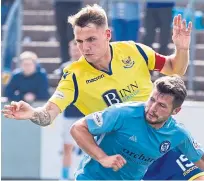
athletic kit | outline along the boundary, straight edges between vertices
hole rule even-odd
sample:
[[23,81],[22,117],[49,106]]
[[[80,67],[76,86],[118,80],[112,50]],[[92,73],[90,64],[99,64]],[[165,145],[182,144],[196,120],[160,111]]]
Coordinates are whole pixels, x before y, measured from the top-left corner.
[[[159,71],[163,68],[166,58],[158,54],[149,47],[142,44],[139,44],[132,41],[126,41],[122,42],[114,42],[110,43],[111,53],[112,57],[109,66],[109,72],[98,70],[93,67],[83,56],[77,61],[68,66],[64,69],[64,73],[55,92],[49,101],[52,102],[58,106],[62,112],[68,106],[73,104],[85,115],[98,111],[100,111],[109,106],[116,103],[120,103],[130,101],[146,101],[151,93],[153,86],[151,79],[150,71],[154,70]],[[166,163],[164,170],[172,171]],[[155,173],[158,169],[155,167]],[[169,158],[171,161],[171,154]]]

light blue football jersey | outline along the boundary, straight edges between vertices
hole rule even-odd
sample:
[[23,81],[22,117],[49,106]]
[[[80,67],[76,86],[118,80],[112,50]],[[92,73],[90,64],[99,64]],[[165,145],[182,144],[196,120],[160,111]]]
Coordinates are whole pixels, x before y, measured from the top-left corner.
[[100,148],[108,155],[120,154],[126,159],[127,163],[123,168],[116,172],[109,168],[105,168],[87,154],[86,153],[76,173],[76,180],[102,180],[106,179],[111,180],[138,180],[142,179],[149,165],[173,148],[177,147],[193,162],[199,161],[204,153],[202,149],[195,148],[193,145],[193,139],[181,124],[178,124],[171,116],[167,121],[162,128],[158,129],[153,128],[145,119],[145,107],[144,103],[123,103],[114,105],[102,111],[91,114],[85,117],[88,127],[89,132],[96,137],[96,141]]

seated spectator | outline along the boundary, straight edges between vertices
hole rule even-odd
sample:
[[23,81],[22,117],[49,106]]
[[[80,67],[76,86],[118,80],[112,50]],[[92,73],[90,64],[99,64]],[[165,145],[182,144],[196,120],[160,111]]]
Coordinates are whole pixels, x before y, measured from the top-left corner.
[[36,54],[32,52],[28,51],[24,52],[20,55],[20,68],[16,69],[13,73],[9,82],[5,89],[5,96],[11,101],[18,101],[23,100],[27,102],[32,102],[36,100],[46,100],[49,98],[48,87],[49,89],[47,75],[45,69],[41,68],[37,61],[38,58]]
[[53,73],[57,75],[61,75],[62,77],[63,73],[63,69],[67,66],[75,61],[77,61],[81,56],[81,54],[78,49],[75,40],[71,40],[68,44],[68,53],[70,57],[70,58],[67,62],[63,63],[59,68],[54,70]]

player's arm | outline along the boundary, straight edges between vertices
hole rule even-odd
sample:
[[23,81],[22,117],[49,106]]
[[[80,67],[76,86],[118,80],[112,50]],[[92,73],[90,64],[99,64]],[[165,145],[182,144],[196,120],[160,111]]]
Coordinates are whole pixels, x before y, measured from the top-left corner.
[[183,49],[175,47],[175,53],[169,56],[165,56],[158,53],[154,52],[155,56],[155,65],[153,69],[153,70],[157,70],[161,73],[165,75],[170,75],[177,74],[181,76],[184,75],[187,69],[189,61],[189,50],[187,49]]
[[147,58],[149,71],[150,70],[155,70],[159,71],[163,74],[168,75],[177,74],[181,76],[185,74],[189,61],[189,55],[190,41],[191,37],[190,36],[192,28],[192,23],[190,22],[186,28],[186,22],[183,18],[183,21],[180,15],[174,17],[173,26],[173,32],[172,39],[175,46],[175,53],[169,56],[159,55],[161,54],[156,53],[148,47],[148,48],[143,45],[143,47],[141,47],[145,53]]
[[2,111],[5,117],[12,119],[23,120],[31,120],[32,122],[41,126],[46,126],[51,124],[52,122],[60,112],[60,110],[57,105],[53,104],[55,103],[48,102],[42,107],[34,108],[27,103],[23,101],[16,102],[12,101],[10,105],[5,105],[3,110]]
[[166,75],[174,74],[183,75],[185,74],[188,64],[189,60],[189,54],[190,42],[191,36],[190,36],[192,28],[192,23],[190,22],[186,27],[186,20],[181,18],[181,15],[177,15],[179,16],[175,16],[173,22],[173,32],[172,39],[175,46],[175,53],[172,55],[167,57],[165,64],[161,72],[162,73]]
[[60,113],[61,112],[58,106],[53,103],[48,101],[43,107],[40,107],[33,109],[33,113],[31,118],[30,119],[32,122],[36,124],[41,126],[45,126],[50,125],[53,121]]
[[98,161],[102,158],[106,156],[107,156],[103,150],[97,145],[92,134],[89,132],[87,123],[85,118],[83,118],[76,122],[75,122],[71,128],[70,132],[72,136],[81,149],[82,149],[89,155],[94,159]]
[[191,161],[202,170],[204,170],[204,150],[202,146],[194,139],[191,137],[190,133],[186,131],[187,138],[183,141],[183,143],[178,146],[178,149],[180,149],[180,151],[185,154],[190,161]]
[[5,105],[3,110],[2,111],[5,117],[13,119],[22,120],[30,119],[32,122],[41,126],[45,126],[50,125],[60,112],[61,112],[69,105],[74,102],[77,98],[77,94],[75,92],[77,84],[73,83],[77,81],[73,80],[75,77],[75,75],[71,73],[65,72],[55,92],[46,104],[42,107],[34,108],[27,103],[23,101],[16,102],[12,101],[10,105]]
[[[82,150],[83,150],[94,159],[100,163],[103,166],[107,168],[112,168],[116,170],[120,169],[126,162],[122,156],[121,155],[117,155],[109,156],[98,146],[107,132],[111,132],[116,130],[120,127],[122,123],[118,119],[120,115],[120,112],[115,109],[111,108],[108,108],[108,110],[104,112],[97,112],[85,117],[74,123],[70,131],[71,134],[74,139]],[[95,134],[101,137],[96,142],[94,139]]]
[[175,50],[175,53],[169,56],[165,56],[160,54],[156,52],[151,48],[142,44],[138,44],[138,42],[136,45],[141,52],[143,52],[142,54],[147,64],[147,66],[149,70],[158,71],[163,74],[168,75],[170,75],[177,74],[181,76],[185,74],[188,65],[189,59],[189,51],[187,50]]
[[169,56],[166,56],[166,60],[164,66],[161,71],[162,74],[168,75],[177,74],[181,76],[184,75],[187,69],[189,61],[189,50],[181,49],[177,49],[176,47],[175,52],[175,53]]
[[203,155],[200,160],[194,163],[194,164],[203,170],[204,170],[204,155]]
[[[166,75],[170,75],[177,74],[181,76],[185,74],[189,61],[189,50],[179,49],[175,48],[175,53],[169,56],[165,56],[158,53],[157,53],[151,49],[146,47],[145,49],[149,51],[146,51],[146,52],[149,58],[148,62],[148,66],[149,70],[153,70],[158,71],[163,74]],[[143,47],[145,47],[144,44]]]

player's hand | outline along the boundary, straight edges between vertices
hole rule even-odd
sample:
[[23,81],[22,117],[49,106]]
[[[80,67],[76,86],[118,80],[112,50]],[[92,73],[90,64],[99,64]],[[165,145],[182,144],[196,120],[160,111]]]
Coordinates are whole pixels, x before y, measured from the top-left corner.
[[5,105],[3,110],[2,111],[2,112],[6,118],[16,119],[20,120],[24,119],[28,119],[32,118],[34,112],[34,108],[33,108],[27,103],[23,101],[16,102],[12,101],[10,105]]
[[176,47],[176,49],[184,49],[188,50],[190,46],[191,34],[192,26],[192,22],[189,22],[187,27],[186,25],[186,21],[184,18],[183,20],[180,14],[176,16],[175,15],[173,22],[173,34],[172,39]]
[[108,156],[104,157],[99,160],[99,162],[103,167],[108,168],[113,168],[114,171],[117,171],[123,167],[126,163],[126,161],[121,155],[117,154],[118,155]]

